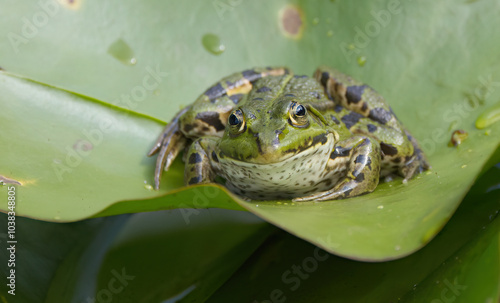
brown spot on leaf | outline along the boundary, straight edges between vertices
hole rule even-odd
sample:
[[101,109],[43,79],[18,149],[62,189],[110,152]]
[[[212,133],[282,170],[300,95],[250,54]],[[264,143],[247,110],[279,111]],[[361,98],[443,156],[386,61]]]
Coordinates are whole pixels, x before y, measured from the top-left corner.
[[83,1],[84,0],[57,0],[64,8],[73,10],[77,10],[80,8]]
[[93,144],[86,140],[83,140],[79,139],[74,143],[73,148],[76,151],[85,151],[83,152],[89,151],[93,149]]
[[304,25],[303,15],[301,11],[298,7],[294,6],[288,6],[283,9],[281,13],[280,24],[285,36],[296,39],[300,39],[303,29],[303,23]]

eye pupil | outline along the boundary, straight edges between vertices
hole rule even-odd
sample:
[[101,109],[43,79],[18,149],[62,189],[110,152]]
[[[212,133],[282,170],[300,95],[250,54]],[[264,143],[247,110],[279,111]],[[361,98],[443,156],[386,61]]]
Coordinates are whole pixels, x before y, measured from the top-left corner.
[[303,105],[298,105],[296,108],[295,114],[298,116],[304,116],[306,114],[306,110]]
[[239,118],[233,113],[229,116],[229,121],[228,121],[230,125],[235,126],[239,124],[240,122]]

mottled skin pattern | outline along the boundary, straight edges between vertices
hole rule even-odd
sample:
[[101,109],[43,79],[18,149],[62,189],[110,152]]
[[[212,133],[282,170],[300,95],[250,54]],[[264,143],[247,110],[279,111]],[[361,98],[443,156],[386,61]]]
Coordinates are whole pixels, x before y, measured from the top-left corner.
[[185,184],[211,183],[218,175],[226,179],[226,187],[237,194],[253,199],[269,199],[292,198],[296,201],[320,201],[346,198],[370,192],[376,188],[380,177],[395,173],[407,179],[430,167],[415,139],[404,128],[382,96],[368,86],[328,67],[320,67],[312,78],[305,76],[294,76],[287,68],[258,68],[237,73],[223,79],[208,89],[191,105],[180,111],[166,127],[149,155],[159,152],[155,176],[155,189],[159,188],[162,171],[168,169],[180,150],[187,148],[185,156]]

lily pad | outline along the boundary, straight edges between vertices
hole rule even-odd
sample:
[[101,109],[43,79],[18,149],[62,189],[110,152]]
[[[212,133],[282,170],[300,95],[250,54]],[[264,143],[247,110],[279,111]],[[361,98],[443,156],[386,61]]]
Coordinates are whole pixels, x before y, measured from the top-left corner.
[[435,299],[447,302],[441,298],[442,291],[450,285],[466,285],[467,289],[459,288],[461,295],[454,294],[452,289],[444,292],[446,298],[457,297],[459,302],[497,302],[499,298],[498,287],[500,280],[499,253],[498,238],[500,234],[500,168],[492,168],[478,180],[445,228],[426,246],[412,255],[393,261],[370,263],[355,261],[327,254],[319,248],[288,234],[282,233],[268,239],[207,302],[258,301],[256,302],[277,301],[285,297],[287,301],[304,302],[431,302]]
[[[93,265],[96,259],[102,259],[102,251],[106,251],[111,241],[127,220],[128,215],[82,221],[65,224],[58,224],[19,217],[16,221],[15,243],[6,244],[5,240],[14,240],[8,238],[7,234],[0,233],[0,240],[4,249],[13,244],[16,248],[14,266],[9,268],[7,262],[10,258],[10,252],[6,249],[0,250],[0,259],[5,261],[0,266],[0,273],[6,277],[10,275],[10,269],[15,270],[15,296],[8,292],[11,288],[5,283],[0,284],[0,298],[2,302],[45,302],[50,288],[54,286],[55,279],[59,274],[61,264],[76,254],[87,255],[79,268],[77,263],[70,263],[72,267],[69,278],[64,281],[64,285],[61,289],[68,290],[70,284],[78,282],[80,288],[85,288],[92,284],[91,280],[80,274]],[[0,226],[7,226],[8,216],[0,213]],[[85,283],[80,282],[85,279]]]
[[[331,252],[350,258],[375,261],[403,257],[425,245],[445,224],[499,145],[499,122],[484,130],[474,129],[475,119],[499,100],[500,59],[497,55],[499,21],[493,8],[499,5],[493,0],[455,2],[450,0],[432,3],[365,0],[355,3],[344,1],[299,3],[283,1],[262,2],[200,2],[195,8],[185,3],[160,1],[144,5],[134,1],[110,1],[103,4],[87,1],[67,1],[48,9],[43,4],[22,2],[1,13],[0,34],[9,38],[0,41],[0,48],[4,50],[0,65],[12,75],[1,74],[1,141],[7,142],[0,165],[0,175],[20,181],[18,214],[48,220],[70,221],[95,216],[181,207],[220,207],[249,210],[268,221]],[[297,73],[310,74],[319,64],[328,64],[368,83],[384,95],[400,119],[421,143],[434,171],[404,185],[398,180],[380,185],[373,194],[346,200],[321,203],[246,202],[217,187],[195,187],[181,190],[182,166],[180,162],[164,177],[162,192],[149,192],[154,160],[143,157],[162,128],[161,121],[168,121],[181,106],[188,104],[209,85],[227,74],[253,66],[288,65]],[[82,131],[98,130],[105,121],[111,121],[110,132],[100,144],[94,144]],[[454,129],[464,129],[470,136],[458,149],[447,146]],[[217,35],[220,45],[218,54],[205,50],[202,39],[207,34]],[[86,155],[76,167],[69,166],[67,157],[76,149]],[[63,163],[71,169],[61,181],[52,167]],[[202,193],[204,204],[193,198],[198,190],[213,190],[210,195]],[[14,78],[12,73],[44,83],[48,86]],[[35,16],[48,15],[43,25]],[[3,202],[6,194],[5,186],[0,193]]]
[[[183,207],[209,207],[208,198],[212,199],[211,207],[242,209],[216,188],[209,187],[177,192],[183,185],[183,165],[179,160],[175,168],[168,173],[169,182],[159,192],[153,191],[150,180],[154,170],[155,160],[145,156],[162,125],[153,119],[68,92],[0,73],[0,84],[2,108],[0,119],[2,124],[1,141],[8,142],[3,151],[9,157],[0,157],[0,174],[21,183],[16,189],[16,214],[48,221],[65,222],[84,219],[93,216],[115,202],[123,200],[135,200],[131,209],[126,201],[116,214]],[[8,186],[1,186],[0,191],[2,210],[8,211],[7,198]],[[155,199],[141,203],[138,199],[157,197],[170,191],[169,198]]]
[[217,210],[203,210],[197,215],[192,217],[189,225],[185,220],[184,213],[180,210],[165,211],[156,213],[138,214],[130,221],[107,253],[100,268],[94,297],[99,298],[102,289],[107,289],[110,280],[114,277],[113,270],[125,268],[129,274],[135,277],[128,285],[123,287],[123,291],[113,294],[113,300],[120,302],[179,302],[203,302],[224,283],[275,229],[270,225],[249,213],[215,209]]

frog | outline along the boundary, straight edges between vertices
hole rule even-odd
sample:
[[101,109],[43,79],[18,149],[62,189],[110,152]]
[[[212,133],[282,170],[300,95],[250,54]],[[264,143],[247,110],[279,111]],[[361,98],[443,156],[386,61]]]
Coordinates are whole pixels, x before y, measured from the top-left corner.
[[383,177],[401,176],[404,183],[423,171],[430,169],[429,163],[417,141],[402,124],[384,98],[371,87],[335,69],[321,65],[311,77],[304,75],[295,75],[288,67],[263,67],[250,69],[227,76],[208,88],[191,104],[180,110],[166,126],[148,155],[158,154],[154,176],[155,189],[159,189],[163,171],[167,171],[180,152],[184,151],[185,172],[184,177],[186,185],[221,183],[232,192],[249,200],[268,200],[291,199],[296,202],[309,201],[326,201],[348,198],[373,192]]

